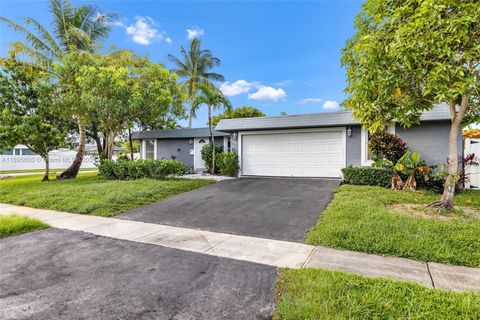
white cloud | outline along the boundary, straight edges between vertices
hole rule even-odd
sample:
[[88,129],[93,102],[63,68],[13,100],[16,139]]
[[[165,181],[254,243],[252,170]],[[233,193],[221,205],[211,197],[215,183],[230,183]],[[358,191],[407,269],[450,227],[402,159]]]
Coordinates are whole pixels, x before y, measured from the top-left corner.
[[280,86],[288,86],[293,84],[295,82],[292,80],[285,80],[278,82],[277,85]]
[[323,109],[337,109],[339,107],[339,103],[337,101],[333,100],[328,100],[326,101],[325,101],[323,105]]
[[240,94],[249,92],[250,90],[258,85],[258,83],[254,82],[249,82],[245,80],[238,80],[232,83],[228,82],[221,84],[220,89],[225,96],[235,96]]
[[282,89],[280,88],[276,89],[272,87],[264,86],[259,86],[257,92],[248,95],[249,100],[250,99],[257,100],[270,100],[276,102],[276,101],[284,99],[286,96],[286,92]]
[[319,103],[323,101],[323,99],[319,98],[304,98],[306,99],[302,99],[298,101],[297,100],[297,104],[306,104],[315,103]]
[[160,26],[158,22],[152,18],[147,16],[136,16],[134,23],[127,26],[123,21],[115,21],[112,25],[119,27],[125,28],[126,34],[130,36],[133,41],[139,44],[145,45],[149,45],[155,41],[159,41],[164,40],[166,43],[171,44],[173,40],[169,37],[165,37],[167,32],[161,30]]
[[200,27],[192,27],[191,29],[187,29],[186,31],[187,33],[187,37],[189,40],[193,40],[194,38],[198,38],[204,35],[204,30],[199,28]]

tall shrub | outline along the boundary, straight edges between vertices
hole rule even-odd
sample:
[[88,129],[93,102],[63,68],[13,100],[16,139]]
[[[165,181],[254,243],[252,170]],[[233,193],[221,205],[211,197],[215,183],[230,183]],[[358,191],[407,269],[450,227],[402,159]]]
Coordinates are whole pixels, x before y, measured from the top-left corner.
[[406,152],[407,149],[406,144],[402,139],[394,134],[384,131],[383,131],[372,134],[370,137],[368,146],[369,150],[375,157],[388,160],[395,164]]

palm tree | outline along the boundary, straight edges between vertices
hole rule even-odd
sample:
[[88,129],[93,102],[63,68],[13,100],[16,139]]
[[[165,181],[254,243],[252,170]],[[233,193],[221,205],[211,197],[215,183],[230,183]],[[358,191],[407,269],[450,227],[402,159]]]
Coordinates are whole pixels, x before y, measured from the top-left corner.
[[205,49],[201,49],[201,41],[195,37],[190,43],[188,51],[182,46],[180,51],[182,56],[182,60],[170,54],[169,53],[168,58],[175,66],[175,68],[171,70],[176,73],[179,77],[184,79],[182,85],[187,94],[187,98],[190,100],[191,104],[189,115],[189,127],[192,127],[192,118],[195,118],[198,106],[193,103],[200,84],[205,82],[212,86],[214,84],[210,81],[217,81],[224,82],[224,77],[220,74],[209,71],[213,68],[219,66],[221,62],[219,58],[213,56],[212,51]]
[[[107,37],[110,31],[112,22],[117,18],[117,14],[102,13],[93,5],[82,5],[74,8],[69,0],[51,0],[49,11],[53,14],[52,33],[36,20],[28,17],[24,20],[24,26],[4,17],[0,17],[0,21],[7,23],[12,28],[25,36],[25,42],[16,42],[12,44],[13,51],[24,56],[26,62],[30,63],[59,77],[62,76],[52,68],[54,63],[61,67],[63,65],[62,60],[66,53],[73,51],[79,51],[92,54],[98,47],[98,43]],[[71,113],[76,116],[79,128],[79,144],[76,157],[72,165],[61,174],[58,178],[67,179],[76,177],[84,157],[85,149],[85,118],[77,113],[73,104]],[[32,26],[35,32],[28,30],[28,26]]]
[[231,110],[231,106],[230,102],[223,94],[220,90],[211,84],[206,82],[201,82],[203,83],[198,84],[198,93],[193,100],[192,104],[197,108],[203,104],[206,104],[208,107],[208,121],[210,136],[210,143],[212,151],[212,160],[211,173],[213,174],[215,171],[215,154],[214,139],[212,125],[212,109],[220,109],[223,107],[224,109]]

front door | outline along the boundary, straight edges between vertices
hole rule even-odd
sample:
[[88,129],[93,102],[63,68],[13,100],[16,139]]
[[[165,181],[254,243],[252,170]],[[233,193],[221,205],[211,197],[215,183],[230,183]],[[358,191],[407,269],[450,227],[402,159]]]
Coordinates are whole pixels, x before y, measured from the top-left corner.
[[209,142],[208,138],[195,138],[194,141],[194,169],[197,170],[206,170],[205,163],[202,158],[201,153],[202,148]]

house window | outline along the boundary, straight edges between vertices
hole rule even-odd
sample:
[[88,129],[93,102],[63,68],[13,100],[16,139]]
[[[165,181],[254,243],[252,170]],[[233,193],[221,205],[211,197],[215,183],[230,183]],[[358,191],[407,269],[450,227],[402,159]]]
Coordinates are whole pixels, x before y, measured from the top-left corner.
[[145,159],[149,159],[152,160],[156,157],[154,155],[155,147],[155,140],[151,139],[145,141]]
[[14,155],[17,156],[21,156],[22,154],[22,149],[14,149]]
[[[372,160],[373,156],[369,151],[368,149],[368,145],[370,136],[370,134],[368,130],[364,128],[362,128],[361,135],[361,165],[364,166],[371,166],[373,162]],[[384,130],[389,132],[393,134],[395,134],[395,124],[392,124],[385,127]]]

